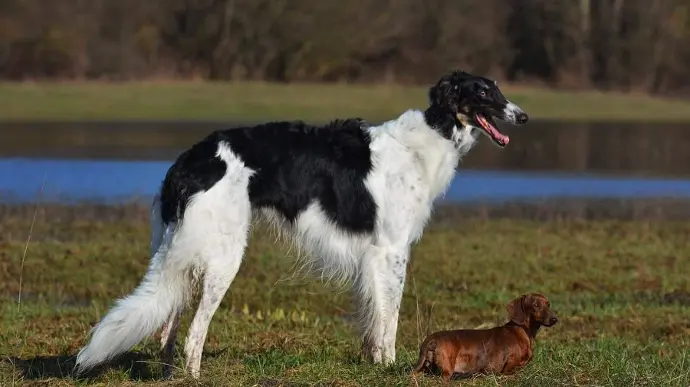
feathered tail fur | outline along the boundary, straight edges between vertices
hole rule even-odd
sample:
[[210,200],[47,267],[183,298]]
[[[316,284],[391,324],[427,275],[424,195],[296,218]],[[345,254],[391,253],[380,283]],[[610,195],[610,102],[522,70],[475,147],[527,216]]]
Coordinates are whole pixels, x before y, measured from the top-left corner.
[[131,349],[147,336],[151,335],[166,322],[172,312],[178,310],[184,306],[189,280],[187,275],[189,266],[181,262],[166,262],[166,257],[171,243],[170,236],[172,230],[165,230],[160,214],[160,199],[156,195],[151,211],[152,236],[151,241],[151,261],[147,272],[139,285],[132,294],[117,301],[113,307],[91,331],[91,341],[78,353],[75,368],[76,373],[82,373]]

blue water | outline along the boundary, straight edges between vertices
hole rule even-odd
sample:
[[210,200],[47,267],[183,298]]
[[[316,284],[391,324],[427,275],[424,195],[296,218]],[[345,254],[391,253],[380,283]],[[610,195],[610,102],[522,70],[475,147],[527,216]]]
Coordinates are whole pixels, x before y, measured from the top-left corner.
[[[0,200],[6,202],[34,202],[43,186],[41,201],[85,201],[114,202],[127,201],[137,197],[148,200],[157,190],[171,162],[147,161],[56,160],[15,158],[11,159],[0,159]],[[626,178],[617,178],[587,175],[545,174],[499,171],[460,170],[443,201],[463,202],[479,200],[497,202],[520,200],[544,199],[558,197],[617,198],[672,197],[690,198],[690,180]]]

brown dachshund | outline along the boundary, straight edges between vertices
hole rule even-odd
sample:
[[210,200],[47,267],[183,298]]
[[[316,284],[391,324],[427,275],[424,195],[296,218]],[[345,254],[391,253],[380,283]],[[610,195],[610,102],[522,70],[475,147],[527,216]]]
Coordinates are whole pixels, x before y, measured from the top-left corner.
[[443,377],[447,383],[455,373],[468,375],[477,374],[513,374],[532,360],[535,336],[542,325],[548,327],[552,326],[557,322],[557,318],[550,308],[550,303],[546,297],[540,294],[534,293],[523,295],[509,303],[506,307],[511,320],[502,326],[481,330],[460,330],[436,332],[427,337],[421,345],[419,360],[412,373],[413,377],[424,368],[434,365],[441,370]]

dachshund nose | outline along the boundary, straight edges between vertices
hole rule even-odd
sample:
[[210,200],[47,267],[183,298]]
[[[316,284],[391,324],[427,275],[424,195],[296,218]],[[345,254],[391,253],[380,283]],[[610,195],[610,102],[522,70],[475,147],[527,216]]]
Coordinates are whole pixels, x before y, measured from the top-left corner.
[[558,319],[556,317],[552,317],[550,320],[550,324],[553,325],[557,323]]
[[519,113],[516,118],[516,122],[521,125],[527,123],[529,119],[528,115],[525,113]]

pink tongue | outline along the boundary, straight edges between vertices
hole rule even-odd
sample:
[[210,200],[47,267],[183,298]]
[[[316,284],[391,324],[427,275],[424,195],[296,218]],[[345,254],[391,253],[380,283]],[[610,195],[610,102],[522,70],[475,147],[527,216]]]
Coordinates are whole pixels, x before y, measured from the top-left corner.
[[483,127],[492,138],[503,145],[507,145],[509,142],[509,137],[501,133],[483,117],[479,115],[477,115],[478,120]]

